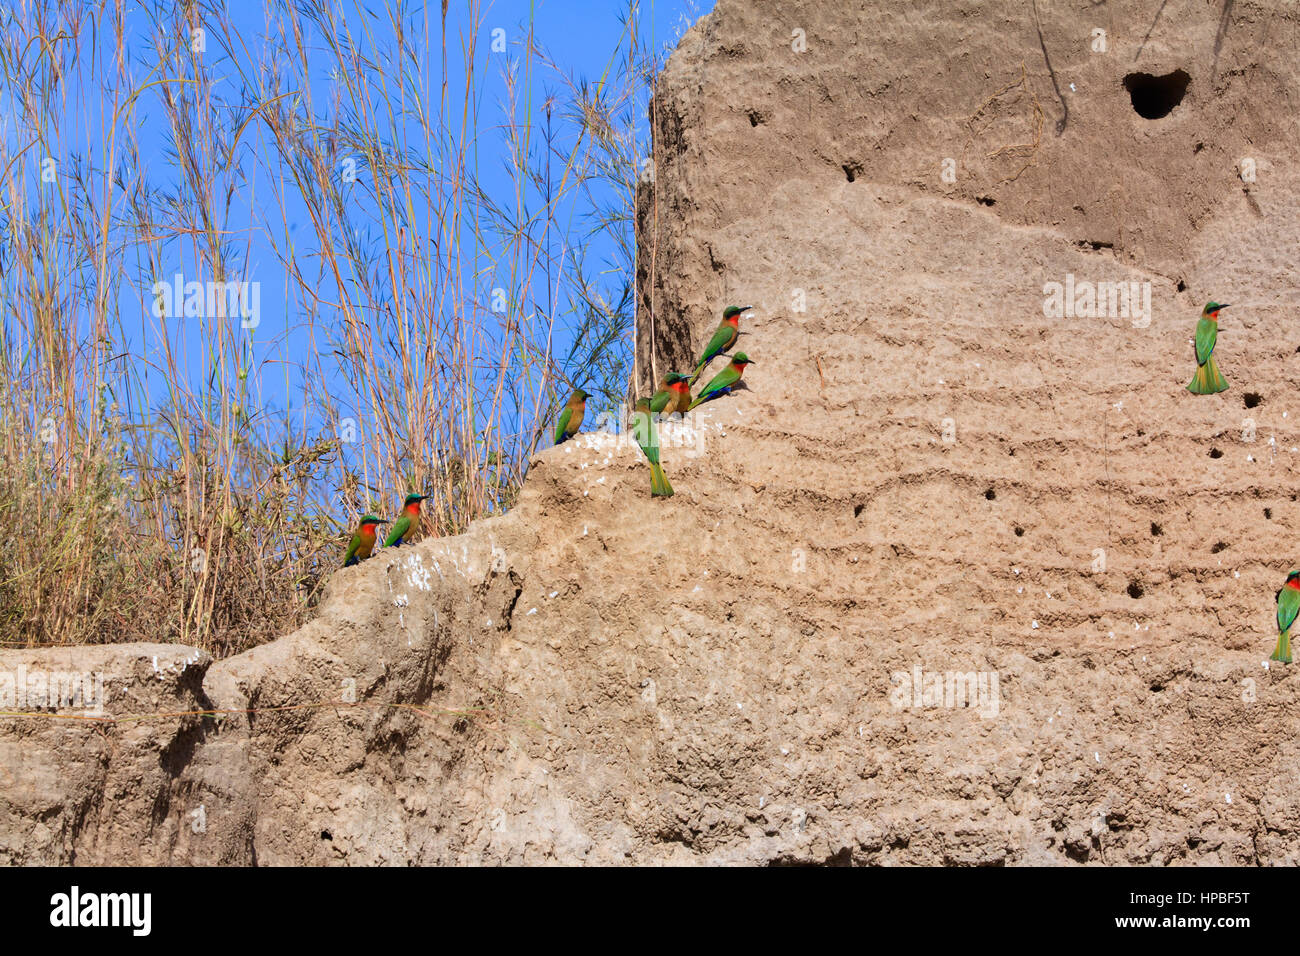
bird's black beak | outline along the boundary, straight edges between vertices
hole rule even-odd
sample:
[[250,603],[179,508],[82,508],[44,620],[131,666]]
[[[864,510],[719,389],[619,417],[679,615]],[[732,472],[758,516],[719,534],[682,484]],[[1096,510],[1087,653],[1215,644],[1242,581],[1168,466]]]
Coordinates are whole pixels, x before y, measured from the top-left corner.
[[1222,304],[1219,306],[1219,310],[1230,307],[1228,304]]

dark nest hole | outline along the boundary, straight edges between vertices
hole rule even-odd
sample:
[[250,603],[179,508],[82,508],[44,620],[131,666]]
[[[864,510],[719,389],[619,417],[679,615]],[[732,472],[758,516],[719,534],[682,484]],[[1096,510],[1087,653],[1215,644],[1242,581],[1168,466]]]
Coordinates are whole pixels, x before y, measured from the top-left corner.
[[1144,591],[1141,585],[1136,581],[1130,581],[1126,590],[1129,596],[1134,599],[1140,599],[1143,595]]
[[1124,79],[1124,86],[1128,90],[1134,110],[1145,119],[1154,120],[1168,115],[1181,103],[1190,82],[1190,76],[1186,71],[1179,69],[1160,77],[1146,73],[1130,73]]

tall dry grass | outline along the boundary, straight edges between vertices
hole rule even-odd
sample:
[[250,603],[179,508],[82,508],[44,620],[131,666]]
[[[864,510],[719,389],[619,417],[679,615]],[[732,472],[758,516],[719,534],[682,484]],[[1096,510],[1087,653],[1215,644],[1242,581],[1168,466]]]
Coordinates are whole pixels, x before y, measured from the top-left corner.
[[[425,534],[457,534],[474,518],[509,508],[553,411],[576,383],[613,398],[628,382],[634,305],[632,223],[646,72],[633,17],[600,77],[576,80],[544,53],[524,24],[504,57],[487,55],[484,7],[476,0],[449,7],[384,0],[342,15],[330,0],[277,5],[255,32],[204,3],[32,3],[0,12],[0,523],[0,641],[9,646],[138,640],[181,641],[225,655],[279,635],[308,618],[361,512],[391,513],[409,489],[427,491]],[[154,284],[178,273],[188,282],[260,282],[259,314],[156,316]]]

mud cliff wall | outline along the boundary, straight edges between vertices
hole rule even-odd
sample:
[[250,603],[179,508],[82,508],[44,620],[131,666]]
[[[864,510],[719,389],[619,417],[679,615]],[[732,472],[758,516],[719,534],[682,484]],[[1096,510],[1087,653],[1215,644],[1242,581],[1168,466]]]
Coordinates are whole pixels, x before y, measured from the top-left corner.
[[[586,436],[537,456],[516,509],[460,538],[422,542],[337,574],[319,618],[297,633],[215,665],[187,648],[137,646],[0,653],[0,668],[100,669],[114,716],[222,711],[97,725],[57,718],[0,719],[0,860],[10,862],[335,863],[607,862],[1052,863],[1296,862],[1296,682],[1290,668],[1261,666],[1273,643],[1271,598],[1295,556],[1299,336],[1295,324],[1300,179],[1294,171],[1299,16],[1292,5],[1236,2],[840,4],[722,0],[684,38],[657,86],[655,179],[639,192],[642,381],[688,364],[729,301],[758,306],[745,340],[748,388],[706,408],[692,430],[669,428],[663,457],[677,496],[651,502],[640,452],[608,435]],[[1149,282],[1148,315],[1045,314],[1045,283]],[[1231,391],[1190,397],[1192,324],[1207,298],[1229,301],[1217,352]],[[996,708],[928,706],[899,696],[916,672],[996,678]],[[1124,78],[1182,69],[1190,78],[1180,103],[1163,119],[1138,116]]]

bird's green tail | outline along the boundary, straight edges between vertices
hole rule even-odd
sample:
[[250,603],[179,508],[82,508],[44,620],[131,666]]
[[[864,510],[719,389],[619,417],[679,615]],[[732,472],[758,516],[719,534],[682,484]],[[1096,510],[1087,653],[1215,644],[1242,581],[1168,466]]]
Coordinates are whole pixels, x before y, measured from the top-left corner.
[[1290,646],[1289,629],[1282,631],[1279,635],[1277,645],[1269,660],[1271,660],[1289,663],[1292,661]]
[[696,368],[688,381],[689,386],[693,386],[703,371],[707,364],[707,361],[702,361]]
[[1212,354],[1203,365],[1199,365],[1191,382],[1187,385],[1187,389],[1194,394],[1213,394],[1226,390],[1229,386],[1219,370]]
[[656,463],[650,463],[651,473],[651,484],[652,496],[663,497],[668,497],[674,494],[673,489],[665,473],[660,465]]

